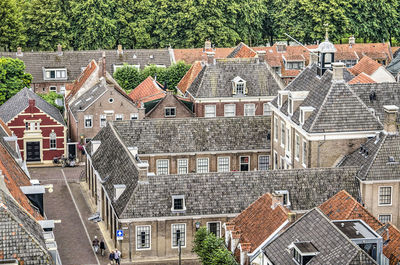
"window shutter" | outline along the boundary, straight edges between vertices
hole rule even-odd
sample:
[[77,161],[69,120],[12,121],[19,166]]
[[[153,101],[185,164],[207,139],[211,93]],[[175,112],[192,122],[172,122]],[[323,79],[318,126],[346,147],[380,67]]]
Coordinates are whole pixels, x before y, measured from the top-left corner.
[[232,94],[235,95],[237,94],[236,83],[233,82],[232,85]]
[[244,83],[244,94],[248,95],[246,94],[248,94],[248,89],[246,83]]

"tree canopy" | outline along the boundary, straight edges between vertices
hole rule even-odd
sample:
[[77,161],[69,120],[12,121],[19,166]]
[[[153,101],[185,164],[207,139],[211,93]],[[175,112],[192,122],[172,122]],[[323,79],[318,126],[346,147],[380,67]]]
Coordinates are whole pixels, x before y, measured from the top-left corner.
[[170,45],[174,48],[202,47],[205,40],[211,40],[216,47],[231,47],[242,41],[252,46],[263,45],[279,40],[288,40],[286,33],[307,44],[323,40],[326,24],[329,29],[331,38],[337,42],[354,34],[357,39],[367,41],[400,40],[399,0],[228,0],[178,0],[174,1],[156,0],[1,0],[0,5],[0,50],[15,50],[18,45],[27,50],[55,50],[59,42],[65,48],[72,48],[76,50],[99,49],[114,49],[119,43],[127,48],[164,48]]
[[16,94],[25,87],[29,87],[32,80],[31,74],[25,73],[25,67],[24,62],[18,59],[7,58],[5,57],[0,57],[0,105],[7,101],[10,98]]

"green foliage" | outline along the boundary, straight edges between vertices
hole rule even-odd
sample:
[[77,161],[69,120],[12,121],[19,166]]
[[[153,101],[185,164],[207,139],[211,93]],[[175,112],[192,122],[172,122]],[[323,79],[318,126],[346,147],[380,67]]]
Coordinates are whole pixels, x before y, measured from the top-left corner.
[[163,85],[167,85],[167,89],[175,90],[176,86],[191,66],[183,62],[179,62],[174,64],[167,68],[162,67],[158,67],[155,65],[150,65],[146,67],[140,71],[135,68],[126,65],[118,69],[114,74],[115,79],[121,87],[129,93],[132,90],[136,87],[149,76],[156,77],[157,81]]
[[24,62],[18,59],[7,58],[5,57],[0,57],[0,105],[16,94],[22,89],[29,86],[32,80],[31,74],[25,73],[25,67]]
[[196,253],[201,261],[205,265],[213,265],[217,264],[232,265],[237,265],[236,261],[230,252],[228,251],[224,245],[224,239],[216,237],[213,233],[209,233],[206,227],[202,227],[196,232],[195,236],[193,249],[192,251]]
[[62,0],[31,0],[26,3],[26,11],[24,15],[25,23],[27,27],[26,31],[28,39],[29,46],[36,50],[54,50],[57,48],[57,44],[61,44],[64,48],[69,47],[69,36],[67,31],[69,27],[69,23],[66,16],[61,9],[62,5]]
[[21,9],[17,7],[16,0],[1,0],[0,3],[0,49],[9,50],[15,50],[19,46],[24,45],[26,40],[26,36],[24,32],[24,26],[22,20],[22,13]]
[[49,103],[59,109],[62,114],[64,110],[64,107],[62,106],[60,106],[55,103],[56,99],[60,99],[64,100],[64,96],[55,92],[51,92],[47,94],[37,94],[40,96]]

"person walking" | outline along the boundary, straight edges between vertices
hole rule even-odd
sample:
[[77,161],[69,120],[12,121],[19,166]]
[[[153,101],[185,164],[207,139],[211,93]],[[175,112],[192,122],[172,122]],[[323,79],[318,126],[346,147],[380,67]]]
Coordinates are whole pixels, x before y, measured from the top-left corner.
[[99,247],[99,241],[97,237],[98,236],[95,236],[93,241],[92,244],[94,250],[96,254],[97,254]]
[[121,252],[117,249],[115,249],[114,254],[114,258],[116,262],[116,264],[120,265],[120,260]]
[[104,256],[105,250],[105,244],[103,238],[100,242],[100,246],[99,244],[100,247],[101,255]]
[[109,255],[110,264],[114,264],[115,259],[114,252],[115,251],[111,251]]

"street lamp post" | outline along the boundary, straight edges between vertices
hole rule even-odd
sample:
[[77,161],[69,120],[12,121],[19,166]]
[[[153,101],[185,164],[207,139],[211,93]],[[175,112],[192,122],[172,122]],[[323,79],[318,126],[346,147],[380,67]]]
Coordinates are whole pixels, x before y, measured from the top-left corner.
[[179,256],[178,265],[181,265],[181,241],[179,238],[178,243],[178,254]]

